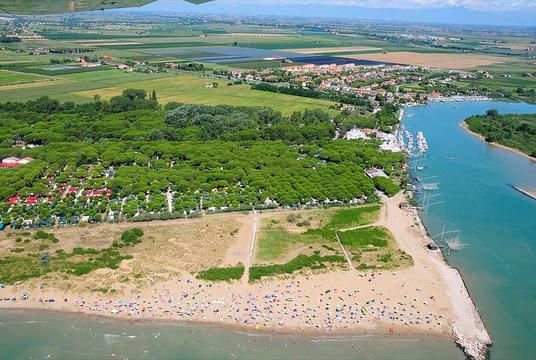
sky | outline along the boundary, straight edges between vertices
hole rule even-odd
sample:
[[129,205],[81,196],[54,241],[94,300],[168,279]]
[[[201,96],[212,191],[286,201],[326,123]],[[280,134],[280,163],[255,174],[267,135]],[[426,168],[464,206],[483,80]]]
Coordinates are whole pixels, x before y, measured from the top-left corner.
[[536,26],[536,0],[219,0],[199,5],[193,5],[181,0],[159,0],[141,9],[146,11],[188,12],[211,14],[242,15],[246,14],[261,15],[276,15],[345,18],[407,21],[414,22],[433,22],[444,23]]

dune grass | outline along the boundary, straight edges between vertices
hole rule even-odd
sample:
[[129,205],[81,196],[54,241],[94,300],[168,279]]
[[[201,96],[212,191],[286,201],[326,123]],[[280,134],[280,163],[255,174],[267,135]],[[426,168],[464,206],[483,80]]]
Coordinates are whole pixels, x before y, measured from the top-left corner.
[[245,269],[243,265],[239,263],[239,265],[232,267],[220,267],[212,268],[202,271],[197,274],[197,278],[199,279],[211,281],[226,281],[237,280],[241,279],[244,273]]
[[362,247],[373,246],[382,248],[388,246],[388,241],[392,239],[391,233],[385,228],[381,227],[371,226],[352,230],[339,232],[339,236],[341,243],[345,246],[356,247]]
[[338,232],[339,237],[343,246],[344,246],[350,255],[352,261],[357,269],[363,271],[373,269],[379,270],[384,269],[393,269],[408,266],[413,264],[413,260],[411,256],[397,247],[393,236],[387,228],[376,226],[371,226],[352,230]]
[[343,208],[336,211],[331,217],[328,224],[324,228],[331,229],[342,229],[365,225],[372,223],[378,219],[379,214],[381,207],[380,205],[372,205],[374,206],[369,206],[349,208]]
[[327,268],[327,264],[333,263],[340,264],[345,264],[345,257],[338,255],[331,255],[321,256],[319,251],[315,251],[313,255],[309,256],[301,254],[285,264],[263,265],[251,267],[249,271],[249,281],[253,282],[262,278],[263,277],[286,274],[291,274],[297,271],[308,269],[322,269]]
[[283,228],[271,228],[260,233],[258,243],[258,247],[256,256],[258,260],[266,261],[276,259],[282,257],[294,245],[306,242],[307,240],[303,235],[296,233],[291,233],[287,230]]
[[[132,259],[132,255],[122,253],[120,248],[132,246],[141,242],[143,231],[137,227],[123,232],[121,239],[114,242],[112,247],[101,249],[75,247],[69,252],[59,249],[52,253],[47,250],[49,246],[45,242],[60,243],[55,235],[39,230],[33,236],[34,241],[23,242],[26,247],[18,247],[13,252],[17,254],[0,258],[0,283],[12,284],[53,273],[61,273],[65,275],[82,276],[100,268],[118,269],[122,261]],[[34,251],[38,241],[42,242],[38,246],[39,252]]]

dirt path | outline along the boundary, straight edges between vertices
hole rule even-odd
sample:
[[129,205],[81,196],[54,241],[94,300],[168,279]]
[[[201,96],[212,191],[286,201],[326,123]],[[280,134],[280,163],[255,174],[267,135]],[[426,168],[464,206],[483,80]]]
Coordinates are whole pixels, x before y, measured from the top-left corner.
[[340,247],[348,264],[350,270],[355,270],[355,268],[349,256],[341,242],[337,231],[336,233],[336,237]]
[[249,245],[248,256],[247,260],[244,265],[245,265],[245,269],[244,274],[241,280],[241,281],[243,285],[247,285],[249,282],[249,270],[252,264],[253,264],[253,260],[255,245],[257,228],[258,214],[256,210],[253,210],[253,224],[252,228],[250,244]]
[[173,212],[173,196],[171,190],[172,189],[168,189],[167,193],[166,194],[167,198],[168,212],[171,213]]

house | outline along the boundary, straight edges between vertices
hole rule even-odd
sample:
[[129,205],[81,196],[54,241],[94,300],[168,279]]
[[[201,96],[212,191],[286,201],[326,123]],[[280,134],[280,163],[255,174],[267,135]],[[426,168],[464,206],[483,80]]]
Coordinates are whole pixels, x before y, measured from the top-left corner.
[[21,164],[26,164],[34,160],[33,158],[29,157],[25,157],[19,160],[20,165]]
[[35,205],[39,200],[38,196],[34,195],[31,195],[31,196],[27,198],[25,202],[27,206]]
[[383,141],[390,141],[395,139],[395,136],[392,134],[387,133],[379,131],[376,134],[376,138],[377,138]]
[[399,152],[403,151],[399,143],[395,140],[387,140],[389,141],[385,141],[380,145],[380,149],[384,151]]
[[19,164],[21,160],[22,159],[20,159],[16,157],[7,157],[2,160],[2,163],[11,164]]
[[383,170],[375,168],[370,168],[365,170],[365,174],[371,178],[379,177],[383,177],[388,178],[388,177]]
[[14,168],[28,163],[34,160],[34,159],[30,157],[26,157],[21,159],[17,157],[10,157],[4,158],[0,164],[0,168]]
[[346,140],[363,139],[367,139],[367,137],[365,133],[358,128],[353,128],[345,134],[345,138]]
[[344,105],[340,107],[340,110],[343,111],[353,111],[355,110],[355,106],[351,105]]
[[13,205],[17,204],[20,200],[19,196],[18,195],[14,195],[16,196],[13,196],[7,199],[6,204],[9,205]]
[[6,163],[2,162],[1,164],[0,162],[0,168],[15,168],[20,166],[23,164],[17,163]]

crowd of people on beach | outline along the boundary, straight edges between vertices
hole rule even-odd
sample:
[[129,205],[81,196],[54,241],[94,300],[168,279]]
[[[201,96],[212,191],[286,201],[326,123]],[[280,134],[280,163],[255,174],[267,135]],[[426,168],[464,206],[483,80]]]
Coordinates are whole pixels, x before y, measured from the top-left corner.
[[134,319],[171,319],[191,321],[201,321],[243,326],[261,330],[274,330],[288,328],[316,332],[327,332],[361,327],[365,328],[380,324],[389,326],[389,333],[401,333],[413,328],[441,332],[447,324],[443,315],[434,311],[432,305],[436,300],[433,295],[427,295],[417,288],[410,289],[404,283],[400,284],[401,288],[407,287],[407,294],[393,298],[376,290],[374,286],[383,273],[360,274],[360,282],[368,285],[362,289],[352,286],[330,286],[330,284],[314,282],[307,278],[256,284],[249,287],[237,287],[232,284],[201,282],[195,279],[177,279],[175,283],[164,283],[154,287],[150,291],[128,296],[100,296],[94,294],[89,298],[66,296],[48,296],[36,298],[27,293],[22,297],[3,297],[0,291],[0,297],[3,301],[22,302],[31,300],[49,308]]

